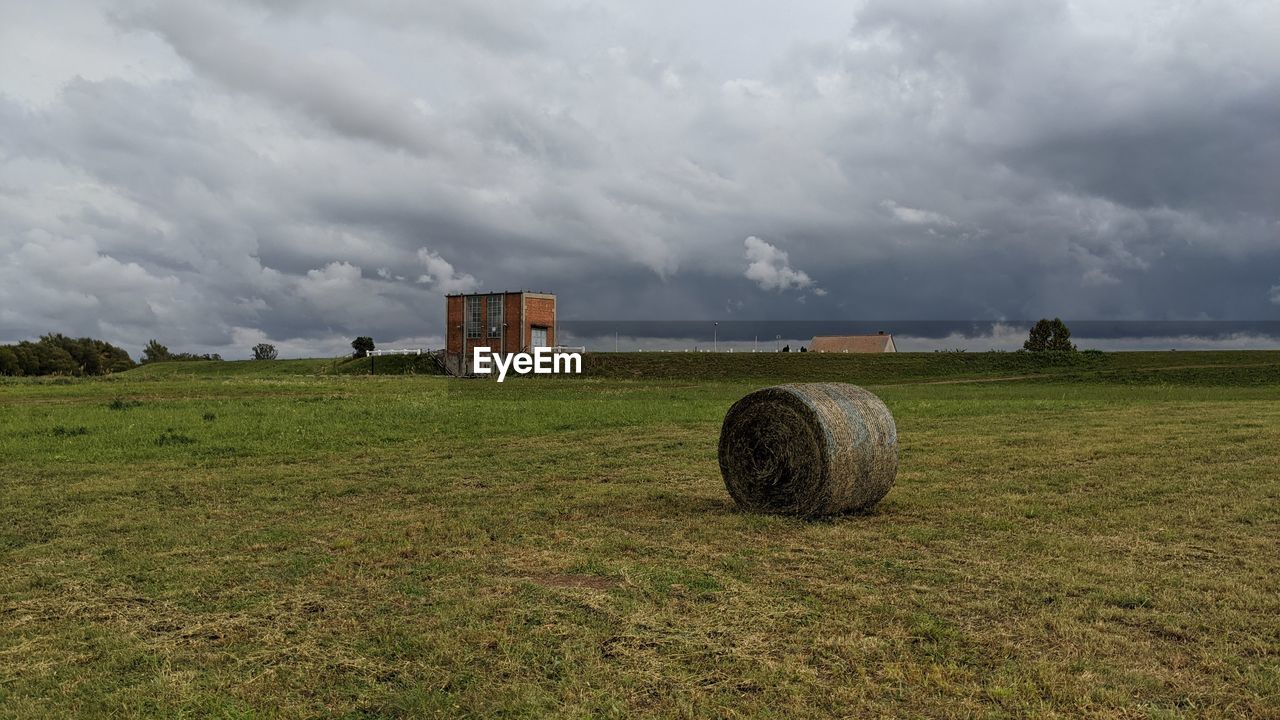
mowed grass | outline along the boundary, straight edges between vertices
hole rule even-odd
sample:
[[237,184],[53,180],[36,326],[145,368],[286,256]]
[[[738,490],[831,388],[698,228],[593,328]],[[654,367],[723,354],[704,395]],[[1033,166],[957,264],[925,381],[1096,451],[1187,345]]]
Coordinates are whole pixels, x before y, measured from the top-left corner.
[[1280,717],[1280,387],[1269,381],[1280,354],[1255,354],[1234,363],[1177,352],[1179,369],[1159,382],[1073,375],[1030,381],[946,383],[882,373],[866,384],[889,404],[898,422],[902,456],[897,486],[871,514],[812,523],[736,512],[722,486],[714,451],[723,411],[762,379],[604,379],[480,381],[416,376],[350,376],[287,364],[222,363],[207,369],[158,366],[104,380],[0,382],[0,717],[307,717],[484,716],[633,717],[979,716]]

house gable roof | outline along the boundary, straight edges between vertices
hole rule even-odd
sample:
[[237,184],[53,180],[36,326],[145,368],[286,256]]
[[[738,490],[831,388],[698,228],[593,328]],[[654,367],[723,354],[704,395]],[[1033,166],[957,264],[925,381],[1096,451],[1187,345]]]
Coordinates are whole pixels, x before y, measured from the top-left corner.
[[886,334],[874,335],[814,336],[808,349],[812,352],[882,353],[897,349],[892,340],[892,335]]

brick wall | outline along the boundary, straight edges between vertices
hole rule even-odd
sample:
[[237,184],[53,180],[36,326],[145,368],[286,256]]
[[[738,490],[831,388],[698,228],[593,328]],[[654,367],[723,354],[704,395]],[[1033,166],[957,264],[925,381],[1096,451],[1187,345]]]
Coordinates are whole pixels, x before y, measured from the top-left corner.
[[521,348],[521,293],[507,293],[505,297],[505,320],[508,326],[506,330],[506,340],[504,348],[504,352],[519,352]]
[[552,346],[556,345],[556,309],[554,297],[525,294],[525,327],[524,340],[526,348],[531,343],[532,333],[533,326],[546,327],[548,344]]
[[[450,296],[446,298],[446,351],[454,365],[464,352],[469,356],[475,346],[488,346],[496,352],[519,352],[529,349],[533,327],[546,327],[549,346],[557,344],[556,331],[556,308],[554,295],[512,292],[503,294],[505,332],[500,328],[497,337],[488,338],[488,305],[491,295],[483,295],[481,304],[483,328],[481,338],[465,339],[463,328],[466,296]],[[520,323],[523,309],[523,325]]]
[[451,296],[446,298],[447,305],[446,316],[446,349],[448,354],[455,355],[462,353],[462,344],[463,332],[460,326],[463,322],[464,300],[463,296]]

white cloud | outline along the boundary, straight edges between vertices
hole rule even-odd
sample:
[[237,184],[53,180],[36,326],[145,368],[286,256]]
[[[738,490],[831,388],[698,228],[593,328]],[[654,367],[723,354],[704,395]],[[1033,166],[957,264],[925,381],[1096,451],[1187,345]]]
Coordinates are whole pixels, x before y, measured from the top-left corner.
[[757,283],[762,289],[780,291],[794,289],[804,289],[813,286],[813,281],[806,272],[790,268],[788,253],[754,236],[748,236],[744,242],[746,259],[749,263],[744,273],[745,277]]
[[683,89],[684,85],[683,80],[678,72],[670,68],[665,68],[662,73],[661,80],[662,85],[666,90],[677,91]]
[[953,227],[957,225],[956,221],[945,215],[935,212],[898,205],[895,201],[886,199],[880,202],[880,206],[890,211],[895,218],[901,222],[914,225],[933,225],[945,227]]
[[452,264],[447,261],[435,252],[425,248],[420,248],[417,253],[417,257],[426,269],[426,273],[419,276],[417,282],[430,285],[435,290],[443,294],[472,292],[480,287],[480,283],[470,274],[456,272]]
[[1083,284],[1087,286],[1094,287],[1113,285],[1118,285],[1121,281],[1114,275],[1101,268],[1095,267],[1089,269],[1083,274],[1082,279]]
[[347,262],[331,262],[322,268],[309,270],[298,283],[301,294],[305,297],[315,300],[330,298],[350,292],[361,282],[362,276],[361,269]]
[[329,263],[322,268],[310,270],[292,285],[291,294],[304,302],[300,310],[313,316],[323,318],[329,327],[340,327],[355,330],[376,326],[381,316],[398,309],[382,294],[383,284],[377,280],[364,278],[361,268],[348,262],[339,261]]
[[1276,285],[1271,287],[1269,297],[1270,295],[1270,302],[1274,304],[1280,305],[1280,285]]
[[721,89],[727,97],[738,100],[775,100],[779,98],[779,92],[764,82],[755,79],[739,78],[724,82]]

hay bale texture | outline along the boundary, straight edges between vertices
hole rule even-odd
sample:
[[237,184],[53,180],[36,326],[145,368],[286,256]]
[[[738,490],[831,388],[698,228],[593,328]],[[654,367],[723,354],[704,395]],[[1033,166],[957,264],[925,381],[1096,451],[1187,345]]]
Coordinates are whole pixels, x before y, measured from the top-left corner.
[[786,384],[753,392],[737,401],[725,416],[719,442],[719,465],[729,493],[743,510],[807,517],[833,515],[869,509],[887,493],[894,482],[898,463],[896,427],[890,411],[878,397],[857,386],[841,383]]

